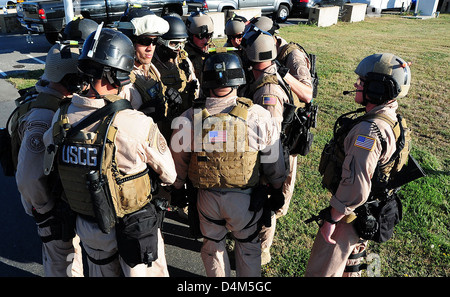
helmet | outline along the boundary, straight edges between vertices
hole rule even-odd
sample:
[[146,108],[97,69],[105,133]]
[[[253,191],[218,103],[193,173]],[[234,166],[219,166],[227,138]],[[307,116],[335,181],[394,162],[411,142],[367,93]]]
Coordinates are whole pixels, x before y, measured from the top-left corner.
[[121,16],[120,21],[121,22],[130,22],[133,18],[146,16],[147,15],[154,15],[154,12],[153,12],[147,8],[143,7],[137,7],[129,6],[125,12],[123,16]]
[[364,87],[363,92],[368,98],[367,100],[375,104],[382,104],[396,98],[402,98],[406,96],[410,88],[411,74],[409,66],[404,60],[390,53],[377,53],[369,56],[363,59],[356,68],[355,73],[364,79]]
[[119,31],[120,31],[133,40],[135,36],[145,35],[154,36],[160,36],[166,33],[169,29],[169,25],[167,21],[160,17],[156,15],[151,11],[145,8],[132,8],[127,15],[122,17],[117,27]]
[[55,82],[59,83],[67,74],[77,74],[78,72],[77,66],[79,55],[79,48],[60,44],[54,44],[50,49],[47,54],[44,72],[45,79],[51,82]]
[[[187,30],[185,25],[181,18],[176,16],[167,16],[162,17],[169,23],[169,30],[164,34],[158,38],[158,42],[172,50],[177,50],[183,46],[183,42],[185,42],[188,37]],[[171,41],[179,42],[175,47],[170,45]]]
[[62,40],[73,40],[78,41],[81,45],[92,32],[96,31],[98,24],[94,21],[90,19],[79,18],[69,22],[65,27],[62,33]]
[[245,73],[242,67],[242,62],[238,55],[231,53],[217,53],[209,55],[204,62],[202,78],[202,87],[207,89],[211,89],[225,87],[233,87],[242,85],[246,83]]
[[266,16],[262,16],[254,19],[250,22],[252,24],[260,29],[264,31],[266,31],[273,35],[274,34],[278,32],[277,30],[281,27],[278,24],[270,18]]
[[110,80],[111,84],[114,84],[118,87],[129,83],[129,75],[133,68],[134,62],[134,56],[135,50],[132,42],[129,38],[119,31],[107,28],[103,28],[96,37],[97,31],[90,34],[86,40],[79,58],[78,69],[85,75],[98,79],[108,74],[113,81]]
[[225,34],[228,36],[232,35],[231,36],[244,33],[245,29],[246,18],[241,16],[235,15],[227,21],[225,25]]
[[189,34],[194,35],[198,35],[207,33],[212,34],[214,31],[214,25],[211,17],[204,13],[205,12],[198,11],[193,13],[187,18],[186,23],[187,30]]
[[258,62],[271,61],[275,59],[277,55],[277,51],[275,42],[272,35],[265,31],[262,31],[255,27],[254,30],[249,30],[244,36],[241,45],[244,49],[247,57],[250,61],[254,62]]

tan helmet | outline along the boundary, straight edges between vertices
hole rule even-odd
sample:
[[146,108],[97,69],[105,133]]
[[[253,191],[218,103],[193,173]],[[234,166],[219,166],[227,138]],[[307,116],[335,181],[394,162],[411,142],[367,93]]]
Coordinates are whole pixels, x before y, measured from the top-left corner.
[[364,87],[363,92],[369,97],[368,101],[377,104],[382,104],[393,99],[405,97],[409,91],[411,79],[411,72],[408,64],[402,59],[390,53],[379,53],[368,56],[360,62],[355,71],[364,81]]
[[245,30],[246,21],[248,21],[244,17],[236,15],[232,15],[234,16],[228,20],[225,25],[225,34],[228,36],[233,36],[239,34],[243,34]]
[[260,62],[271,61],[275,59],[277,55],[277,51],[275,42],[272,35],[265,31],[262,31],[257,28],[253,28],[253,30],[248,31],[243,37],[241,45],[244,49],[247,57],[250,61],[255,62]]
[[205,13],[201,11],[198,11],[193,13],[187,18],[186,23],[187,30],[190,36],[191,35],[212,34],[214,31],[214,26],[213,21],[211,17]]
[[78,47],[68,46],[70,45],[54,44],[48,52],[45,65],[44,74],[45,79],[51,82],[55,82],[59,83],[67,74],[77,74],[78,72],[77,66],[78,62],[79,55],[79,51]]
[[262,16],[254,19],[249,23],[252,24],[260,29],[264,31],[266,31],[273,35],[276,33],[278,33],[278,30],[280,27],[277,23],[270,18],[266,16]]

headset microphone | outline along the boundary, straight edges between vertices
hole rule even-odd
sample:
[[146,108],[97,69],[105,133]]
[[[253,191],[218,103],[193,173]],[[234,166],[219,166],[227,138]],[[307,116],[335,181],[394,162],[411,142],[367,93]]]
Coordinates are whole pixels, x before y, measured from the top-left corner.
[[352,91],[343,91],[343,95],[347,95],[354,92],[362,92],[362,90],[354,90]]

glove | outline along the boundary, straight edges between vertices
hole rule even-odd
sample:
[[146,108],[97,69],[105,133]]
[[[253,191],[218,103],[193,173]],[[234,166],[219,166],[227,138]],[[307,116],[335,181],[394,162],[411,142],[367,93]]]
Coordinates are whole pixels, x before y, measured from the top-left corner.
[[168,88],[165,94],[165,95],[169,108],[174,109],[178,107],[182,103],[182,99],[178,91],[172,88]]
[[271,186],[270,197],[269,201],[270,203],[270,208],[272,211],[276,211],[281,208],[284,204],[285,200],[284,196],[282,192],[282,187],[276,189]]
[[171,205],[176,206],[182,208],[186,207],[188,205],[188,201],[187,192],[185,188],[183,187],[180,189],[173,188],[170,194],[171,195],[171,199],[170,203]]

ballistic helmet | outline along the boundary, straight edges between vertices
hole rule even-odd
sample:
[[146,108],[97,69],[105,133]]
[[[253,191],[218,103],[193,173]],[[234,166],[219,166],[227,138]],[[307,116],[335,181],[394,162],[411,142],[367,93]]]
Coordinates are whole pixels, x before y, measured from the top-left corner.
[[73,40],[78,41],[81,46],[89,35],[97,29],[98,25],[96,22],[90,19],[80,18],[69,22],[65,27],[62,33],[62,40]]
[[162,18],[169,23],[169,30],[164,34],[158,38],[158,43],[174,51],[184,47],[184,42],[187,40],[188,36],[186,27],[184,23],[180,17],[167,15]]
[[408,64],[402,59],[390,53],[379,53],[368,56],[360,62],[355,71],[364,81],[364,86],[363,90],[364,94],[364,98],[368,97],[367,101],[377,104],[382,104],[396,98],[402,98],[406,96],[410,88],[411,72]]
[[103,28],[100,32],[98,31],[91,33],[84,43],[82,51],[79,58],[78,68],[80,72],[90,77],[99,79],[106,75],[112,84],[116,84],[116,87],[122,86],[130,82],[129,75],[133,68],[134,62],[134,56],[135,50],[132,42],[129,38],[119,31],[107,28]]
[[216,53],[208,56],[204,62],[202,80],[202,87],[208,89],[212,89],[224,87],[236,87],[241,85],[246,84],[245,73],[242,67],[242,62],[238,55],[231,53]]
[[263,16],[255,18],[249,23],[257,27],[261,30],[269,32],[271,35],[275,35],[273,34],[278,33],[278,29],[280,28],[279,24],[278,24],[270,18],[266,16]]
[[225,25],[225,33],[227,36],[231,36],[239,34],[243,34],[245,30],[245,24],[247,20],[246,18],[241,16],[236,15],[232,15],[234,16],[228,20]]
[[66,45],[58,44],[54,44],[50,49],[47,54],[44,72],[44,76],[47,81],[59,83],[66,75],[71,74],[77,74],[78,72],[77,66],[78,62],[79,54],[79,50],[77,47],[73,47]]
[[249,30],[243,37],[241,47],[244,48],[246,55],[249,60],[253,62],[259,62],[270,61],[274,60],[277,56],[277,51],[275,42],[272,35],[265,31],[260,30],[254,26],[253,30]]
[[194,12],[187,18],[186,23],[187,30],[190,35],[194,35],[211,34],[214,32],[214,25],[211,17],[203,12],[201,11],[196,11],[198,12]]

